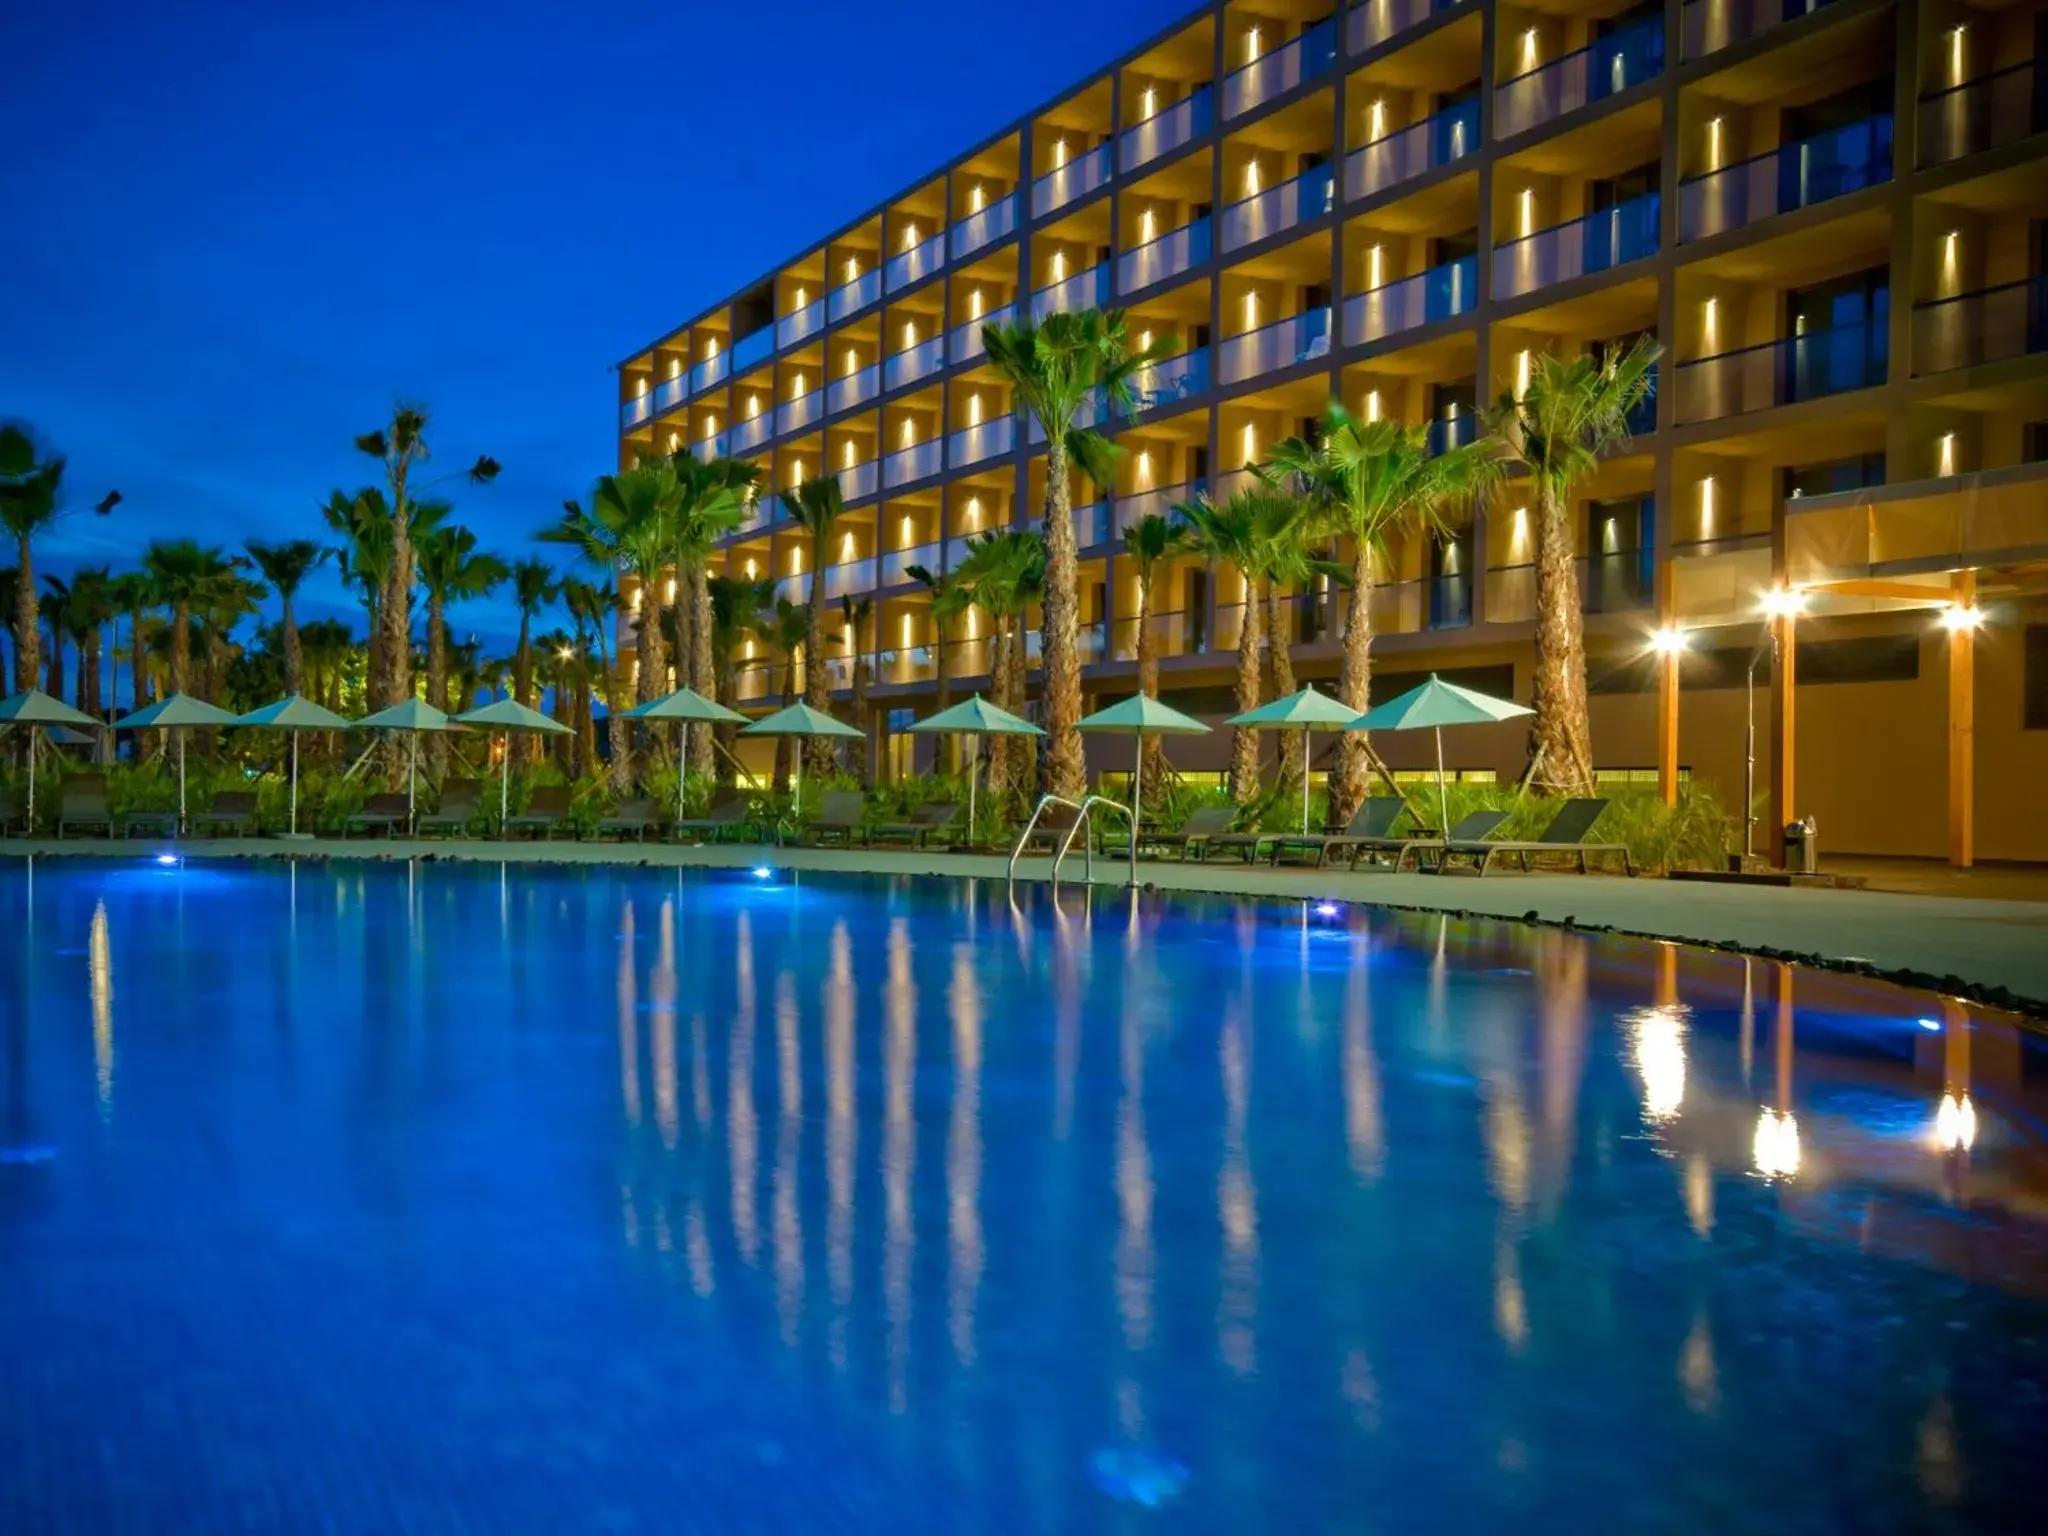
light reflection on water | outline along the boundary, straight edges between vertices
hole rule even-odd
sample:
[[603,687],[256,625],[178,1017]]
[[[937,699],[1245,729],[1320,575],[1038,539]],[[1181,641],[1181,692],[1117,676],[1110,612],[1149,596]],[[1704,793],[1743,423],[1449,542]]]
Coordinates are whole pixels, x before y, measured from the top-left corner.
[[[333,1416],[374,1425],[391,1498],[505,1529],[536,1510],[663,1513],[678,1457],[710,1525],[774,1517],[841,1529],[956,1530],[999,1508],[1021,1529],[1113,1527],[1142,1493],[1183,1529],[1406,1529],[1558,1523],[1716,1525],[1731,1508],[1787,1529],[2014,1521],[2040,1508],[2028,1463],[2048,1397],[2041,1047],[1960,1005],[1768,962],[1448,918],[1268,905],[899,882],[405,866],[142,870],[82,863],[0,872],[5,1059],[0,1245],[15,1301],[0,1316],[16,1419],[42,1438],[0,1450],[0,1528],[139,1523],[235,1497],[250,1465],[347,1529],[377,1526],[325,1501]],[[151,1396],[198,1362],[258,1418],[233,1418],[242,1472],[168,1450],[208,1435],[207,1392]],[[103,1444],[161,1471],[135,1482],[72,1474],[74,1447]]]

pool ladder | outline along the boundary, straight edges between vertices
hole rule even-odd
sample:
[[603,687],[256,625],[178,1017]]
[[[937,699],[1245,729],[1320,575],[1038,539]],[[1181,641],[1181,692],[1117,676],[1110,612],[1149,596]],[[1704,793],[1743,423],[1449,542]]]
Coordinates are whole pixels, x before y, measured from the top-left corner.
[[[1137,832],[1130,808],[1118,801],[1091,793],[1076,801],[1049,793],[1041,796],[1010,854],[1007,869],[1008,884],[1013,889],[1017,864],[1045,810],[1052,805],[1065,806],[1077,813],[1054,854],[1051,879],[1055,892],[1058,888],[1060,868],[1076,835],[1087,833],[1091,814],[1096,807],[1102,807],[1124,817],[1129,828],[1130,840],[1129,886],[1137,885]],[[1084,835],[1084,878],[1092,886],[1093,839]]]

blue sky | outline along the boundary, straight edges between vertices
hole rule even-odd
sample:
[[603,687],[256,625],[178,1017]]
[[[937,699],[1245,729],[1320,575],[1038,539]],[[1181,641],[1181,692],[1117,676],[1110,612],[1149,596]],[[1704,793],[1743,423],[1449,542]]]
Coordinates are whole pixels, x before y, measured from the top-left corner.
[[[1106,8],[1032,0],[614,6],[369,1],[321,6],[23,0],[0,8],[0,54],[10,65],[0,100],[0,417],[27,417],[70,459],[71,500],[83,506],[116,487],[126,498],[112,518],[72,517],[49,539],[43,568],[133,561],[151,537],[320,537],[316,505],[331,487],[365,484],[375,468],[349,446],[402,396],[428,405],[439,462],[452,472],[487,451],[506,465],[493,488],[454,487],[460,518],[508,555],[613,461],[616,360],[1178,18],[1190,0],[1126,0]],[[502,605],[474,605],[456,624],[500,646],[514,624]],[[312,612],[352,612],[330,580],[305,604]]]

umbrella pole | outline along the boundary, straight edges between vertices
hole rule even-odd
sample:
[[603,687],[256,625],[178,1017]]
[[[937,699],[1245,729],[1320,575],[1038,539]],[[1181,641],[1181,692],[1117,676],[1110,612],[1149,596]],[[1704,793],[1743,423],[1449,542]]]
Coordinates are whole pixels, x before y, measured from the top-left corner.
[[291,738],[292,749],[291,758],[290,816],[289,830],[292,835],[296,836],[296,806],[299,760],[299,733],[294,731]]
[[1311,731],[1304,728],[1303,766],[1304,771],[1303,780],[1302,833],[1305,840],[1308,835],[1309,827],[1309,800],[1311,761]]
[[181,838],[185,832],[186,798],[186,772],[184,735],[181,729],[177,734],[178,740],[179,802],[178,834]]
[[1441,740],[1441,726],[1432,729],[1435,740],[1437,774],[1440,803],[1440,835],[1447,839],[1449,830],[1447,795]]
[[408,836],[414,835],[416,822],[417,739],[417,732],[412,732],[408,734],[409,748],[408,779]]
[[684,818],[685,805],[683,763],[687,748],[687,726],[679,728],[678,786],[676,816],[678,823]]
[[505,825],[509,814],[509,766],[511,733],[507,731],[504,736],[504,750],[501,759],[501,812],[500,835],[502,841],[506,835]]
[[26,754],[28,767],[27,822],[26,835],[33,837],[35,828],[35,779],[37,752],[37,728],[31,725],[28,731],[28,741]]
[[1137,882],[1137,853],[1140,821],[1142,817],[1142,770],[1145,735],[1141,732],[1134,737],[1135,744],[1131,822],[1129,829],[1129,885],[1135,890]]
[[970,819],[967,837],[969,846],[973,846],[976,833],[978,774],[979,765],[978,756],[970,755],[969,769],[970,785]]

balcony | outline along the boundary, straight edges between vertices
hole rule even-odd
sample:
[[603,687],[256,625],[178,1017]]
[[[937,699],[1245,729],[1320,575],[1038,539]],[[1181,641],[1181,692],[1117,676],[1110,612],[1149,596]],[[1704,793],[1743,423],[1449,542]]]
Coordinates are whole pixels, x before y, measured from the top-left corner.
[[1014,321],[1016,312],[1014,304],[1008,304],[959,325],[948,334],[947,354],[956,366],[962,366],[984,354],[983,328],[988,325],[1007,325]]
[[731,536],[745,535],[767,528],[777,517],[778,499],[771,495],[765,498],[757,494],[754,499],[743,505],[741,521],[731,530]]
[[1223,384],[1233,384],[1327,356],[1330,343],[1330,309],[1321,307],[1221,342],[1220,375]]
[[772,597],[775,602],[787,601],[793,604],[802,604],[808,601],[812,577],[806,572],[796,572],[774,580],[772,584]]
[[1333,170],[1327,165],[1319,165],[1265,191],[1224,207],[1220,218],[1222,248],[1227,252],[1277,235],[1328,212],[1334,204]]
[[845,466],[835,472],[842,500],[850,504],[875,494],[878,486],[878,465],[873,459]]
[[827,307],[829,321],[835,324],[871,306],[880,299],[883,290],[880,270],[871,269],[840,286],[828,296]]
[[1204,347],[1187,351],[1142,369],[1133,377],[1132,388],[1139,410],[1145,412],[1160,410],[1207,391],[1210,381],[1208,348]]
[[876,365],[871,364],[854,372],[828,382],[826,389],[826,409],[828,414],[837,414],[875,398],[879,391],[880,371]]
[[948,467],[956,469],[979,463],[1009,453],[1015,444],[1015,418],[1005,416],[967,427],[952,433],[947,442],[946,460]]
[[1206,215],[1116,257],[1116,278],[1118,295],[1129,294],[1168,280],[1208,260],[1211,253],[1211,224]]
[[993,647],[984,639],[952,641],[946,648],[946,662],[951,675],[956,678],[971,677],[986,677],[993,662]]
[[1345,196],[1353,200],[1373,196],[1466,156],[1480,145],[1479,105],[1475,100],[1444,111],[1354,150],[1345,160]]
[[1118,140],[1119,165],[1126,173],[1161,157],[1207,132],[1213,118],[1213,91],[1207,83],[1199,86],[1188,96],[1125,130]]
[[736,701],[743,703],[766,699],[777,689],[780,668],[773,658],[764,657],[738,663],[735,670],[734,685]]
[[1031,185],[1032,216],[1041,218],[1103,186],[1110,179],[1112,162],[1112,145],[1105,143],[1041,175]]
[[689,371],[689,394],[695,395],[725,380],[730,372],[730,355],[722,352],[709,356],[695,364]]
[[1833,0],[1686,0],[1681,13],[1682,58],[1690,62],[1756,36],[1784,22],[1796,20],[1827,5]]
[[935,541],[904,549],[884,552],[880,558],[879,584],[884,587],[914,584],[918,579],[910,574],[910,568],[914,566],[933,572],[940,570],[941,545]]
[[1452,449],[1469,446],[1478,439],[1479,419],[1476,413],[1466,411],[1455,415],[1432,419],[1427,425],[1425,437],[1427,455],[1434,456],[1442,454]]
[[1437,13],[1453,8],[1461,0],[1363,0],[1351,8],[1347,17],[1347,48],[1353,55],[1361,54],[1421,24]]
[[731,452],[729,432],[719,431],[698,440],[692,447],[693,455],[701,460],[729,457]]
[[1676,368],[1675,419],[1682,424],[1707,421],[1884,384],[1887,379],[1887,329],[1882,323],[1849,325],[1819,330],[1685,363]]
[[731,350],[731,363],[735,370],[744,371],[763,361],[772,355],[776,347],[775,326],[765,325],[737,341]]
[[1893,153],[1893,117],[1883,114],[1790,144],[1681,183],[1680,241],[1703,239],[1780,214],[1836,198],[1891,180]]
[[780,318],[776,326],[776,341],[778,349],[787,349],[818,333],[825,323],[825,301],[815,300]]
[[1510,298],[1652,255],[1659,247],[1659,194],[1650,193],[1496,247],[1493,276],[1495,298]]
[[942,466],[942,443],[933,439],[889,453],[882,461],[882,478],[885,487],[892,488],[925,479],[938,474]]
[[922,280],[940,269],[943,264],[946,241],[944,235],[936,234],[909,249],[889,258],[883,269],[883,284],[885,292],[892,294]]
[[812,390],[802,396],[779,405],[776,410],[776,432],[778,436],[786,435],[816,423],[823,416],[824,390]]
[[824,584],[823,596],[826,601],[836,601],[842,597],[861,595],[873,590],[875,586],[875,566],[872,560],[863,559],[825,567],[823,572]]
[[[1786,561],[1788,577],[1798,582],[1911,576],[1973,566],[2021,566],[2048,558],[2048,464],[2034,463],[1995,470],[1791,500],[1786,505]],[[1946,582],[1932,592],[1946,596]]]
[[1344,305],[1344,343],[1355,347],[1468,312],[1477,304],[1477,256],[1468,256],[1351,297]]
[[1016,228],[1018,199],[1013,192],[973,213],[952,225],[949,237],[951,256],[954,262],[1009,235]]
[[876,652],[872,658],[875,680],[879,685],[903,685],[931,679],[936,675],[935,649],[929,646],[889,648]]
[[1041,321],[1051,313],[1078,312],[1101,307],[1109,301],[1110,263],[1104,262],[1039,290],[1031,296],[1031,315],[1034,322]]
[[1279,48],[1226,76],[1223,89],[1224,115],[1227,121],[1276,98],[1330,71],[1336,56],[1335,17],[1325,17]]
[[649,393],[641,393],[622,403],[620,413],[622,428],[631,428],[649,421],[654,413],[654,396]]
[[1912,371],[1916,377],[2048,351],[2048,276],[2039,276],[1915,306]]
[[1148,515],[1169,518],[1175,505],[1191,501],[1206,491],[1207,483],[1203,480],[1194,480],[1169,486],[1159,487],[1117,496],[1114,502],[1114,531],[1117,536]]
[[[1148,617],[1153,654],[1161,658],[1200,654],[1204,637],[1201,613],[1190,614],[1175,611],[1154,613]],[[1134,617],[1116,620],[1111,638],[1111,656],[1120,661],[1135,660],[1138,651],[1139,621]]]
[[[1645,548],[1619,551],[1594,558],[1576,557],[1574,564],[1580,610],[1587,615],[1640,612],[1654,606],[1654,551]],[[1489,568],[1485,580],[1487,623],[1527,623],[1536,617],[1536,568],[1535,564]]]
[[1650,17],[1498,86],[1495,95],[1495,136],[1506,139],[1660,76],[1665,60],[1662,17]]
[[773,417],[771,412],[764,412],[738,423],[730,430],[729,440],[734,453],[746,453],[769,441]]
[[938,335],[886,358],[881,366],[884,391],[894,391],[935,374],[943,367],[945,355],[944,335]]
[[1919,165],[1924,168],[2000,147],[2048,130],[2048,96],[2039,60],[2029,59],[1999,71],[1922,98],[1919,104],[1920,122]]
[[663,414],[684,402],[688,397],[688,380],[686,374],[680,372],[657,383],[653,392],[654,410],[657,415]]

